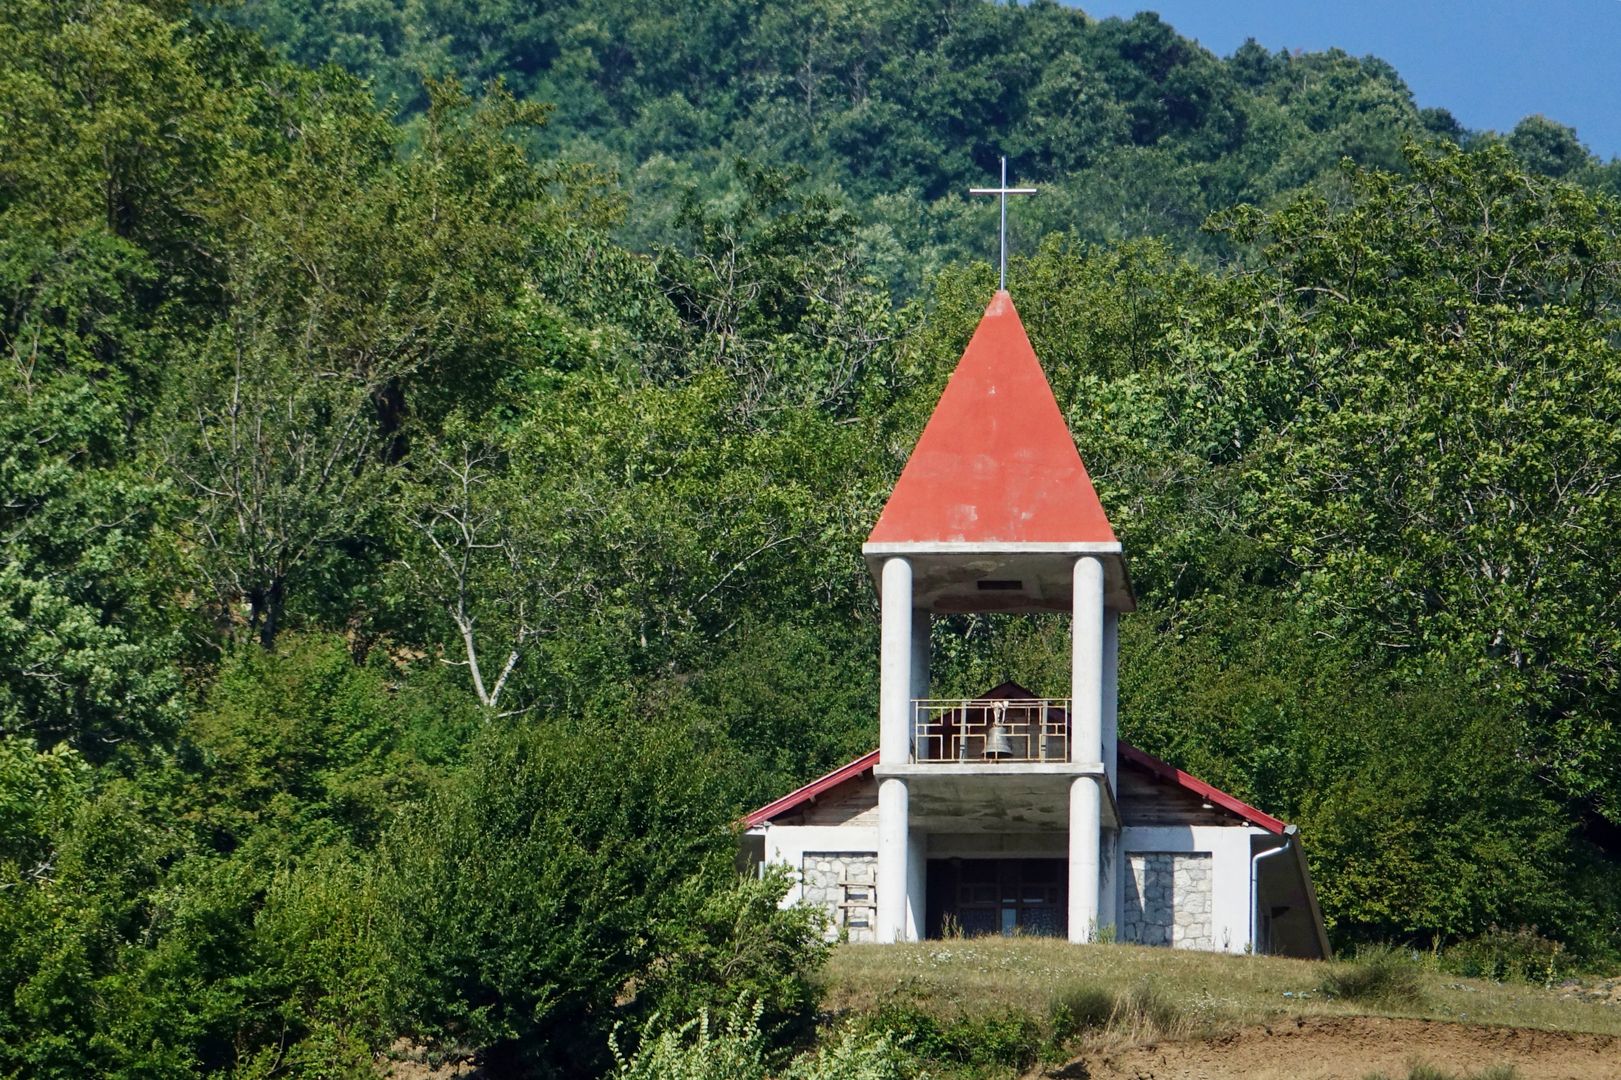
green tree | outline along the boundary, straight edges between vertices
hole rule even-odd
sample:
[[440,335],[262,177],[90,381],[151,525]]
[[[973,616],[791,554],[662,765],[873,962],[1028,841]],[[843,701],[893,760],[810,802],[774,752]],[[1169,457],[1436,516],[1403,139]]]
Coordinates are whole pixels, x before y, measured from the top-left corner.
[[856,219],[825,196],[796,190],[796,176],[739,161],[735,164],[744,197],[735,209],[707,206],[695,191],[689,192],[679,218],[683,242],[660,253],[658,269],[673,307],[692,334],[688,363],[732,371],[750,411],[797,405],[848,415],[865,387],[893,363],[894,341],[904,324],[891,313],[889,300],[864,273],[855,236]]
[[[728,0],[707,0],[672,11],[644,2],[531,4],[509,0],[416,0],[386,12],[340,0],[249,0],[232,16],[262,29],[304,63],[336,62],[371,78],[379,94],[416,116],[428,105],[414,85],[418,74],[455,72],[475,83],[503,77],[521,99],[558,103],[557,121],[537,138],[545,148],[608,164],[645,182],[676,174],[698,183],[707,199],[740,195],[728,163],[740,154],[770,169],[804,168],[818,187],[872,228],[926,237],[899,249],[893,279],[908,293],[921,291],[926,275],[961,254],[965,188],[994,172],[997,155],[1008,153],[1019,175],[1062,197],[1049,220],[1095,241],[1148,235],[1173,237],[1180,247],[1212,255],[1232,254],[1221,238],[1199,233],[1203,217],[1240,199],[1262,201],[1331,178],[1343,154],[1370,165],[1400,167],[1400,139],[1423,134],[1458,140],[1469,133],[1418,108],[1389,64],[1332,51],[1291,56],[1250,49],[1223,61],[1149,13],[1102,21],[1051,1],[1017,5],[809,0],[759,7]],[[673,214],[630,220],[626,234],[648,249],[681,239]]]
[[800,1042],[812,1033],[820,994],[815,979],[832,946],[826,939],[827,920],[823,911],[810,905],[780,906],[794,882],[786,868],[769,866],[760,878],[742,877],[725,890],[701,878],[690,879],[682,887],[673,916],[657,928],[658,954],[636,986],[637,1007],[643,1016],[693,1017],[748,1002],[755,1008],[754,1018],[771,1045],[782,1046]]
[[1273,424],[1249,471],[1259,535],[1298,567],[1319,616],[1420,669],[1449,656],[1526,703],[1524,740],[1545,779],[1566,797],[1614,819],[1617,749],[1614,723],[1617,568],[1600,542],[1616,528],[1617,421],[1621,416],[1611,338],[1616,318],[1614,205],[1610,200],[1525,174],[1501,148],[1475,152],[1411,153],[1411,180],[1374,172],[1353,175],[1351,202],[1338,212],[1308,200],[1268,218],[1263,230],[1269,300],[1256,324],[1256,352],[1282,373],[1285,393],[1272,397]]
[[479,106],[458,91],[440,87],[425,121],[424,149],[401,163],[393,157],[399,135],[367,107],[334,112],[292,144],[286,169],[249,196],[248,222],[229,258],[225,319],[205,341],[175,410],[173,467],[200,509],[187,541],[227,617],[244,602],[248,627],[268,649],[281,628],[289,593],[303,578],[327,591],[343,588],[345,568],[374,554],[382,526],[376,516],[394,481],[392,466],[406,455],[404,424],[412,410],[432,416],[459,398],[477,404],[500,398],[500,361],[515,339],[507,322],[522,279],[494,270],[528,262],[533,234],[563,209],[546,190],[556,176],[528,165],[507,132],[542,119],[543,110],[520,106],[497,90]]
[[697,876],[716,883],[731,878],[733,857],[720,772],[681,733],[620,716],[491,729],[477,741],[459,775],[401,823],[380,854],[386,901],[398,914],[400,939],[390,947],[408,963],[401,992],[413,1028],[434,1039],[489,1047],[493,1059],[548,1075],[575,1074],[601,1063],[615,1014],[614,1002],[658,954],[659,924],[679,916],[684,883]]
[[1593,163],[1593,157],[1579,141],[1573,129],[1538,115],[1523,118],[1506,138],[1507,145],[1529,169],[1550,177],[1568,179]]
[[1593,923],[1603,903],[1583,882],[1591,855],[1528,760],[1507,706],[1440,661],[1422,677],[1394,673],[1376,657],[1360,658],[1354,641],[1334,639],[1282,590],[1254,590],[1138,612],[1123,625],[1121,736],[1301,827],[1325,919],[1338,942],[1404,940],[1423,946],[1480,933],[1492,926],[1564,926],[1583,944],[1592,943],[1578,928]]

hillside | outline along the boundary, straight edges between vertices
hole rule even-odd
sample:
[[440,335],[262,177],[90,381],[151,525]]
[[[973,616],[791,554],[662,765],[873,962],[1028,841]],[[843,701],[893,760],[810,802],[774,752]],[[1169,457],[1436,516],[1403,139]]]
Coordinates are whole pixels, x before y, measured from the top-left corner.
[[[515,1076],[631,1078],[690,1051],[700,1022],[748,1005],[739,1077],[916,1076],[904,1046],[866,1032],[798,1054],[822,1011],[827,948],[813,912],[779,909],[789,878],[736,875],[738,815],[872,749],[879,618],[861,547],[993,290],[989,209],[954,194],[1004,149],[1053,192],[1019,238],[1009,282],[1043,371],[1126,553],[1138,609],[1120,622],[1120,737],[1299,827],[1329,935],[1342,952],[1386,941],[1454,965],[1542,963],[1609,976],[1621,960],[1621,213],[1605,172],[1546,126],[1496,140],[1418,113],[1388,67],[1335,55],[1209,57],[1150,19],[1098,24],[1054,4],[838,7],[458,4],[201,6],[186,0],[11,0],[0,12],[0,571],[0,1076],[367,1076],[397,1043]],[[1068,685],[1071,639],[1063,619],[952,615],[932,625],[933,686],[952,697],[1012,679],[1041,693]],[[306,64],[334,55],[377,78]],[[301,61],[242,26],[251,16]]]
[[[684,193],[736,196],[732,159],[800,169],[859,217],[864,260],[907,293],[917,291],[924,273],[987,251],[986,218],[969,206],[965,191],[995,173],[997,154],[1007,154],[1014,176],[1041,185],[1042,197],[1015,218],[1018,245],[1026,250],[1052,230],[1103,243],[1157,235],[1190,255],[1231,255],[1231,248],[1199,228],[1210,213],[1243,202],[1267,205],[1282,195],[1333,179],[1341,160],[1399,171],[1405,140],[1437,138],[1473,145],[1483,141],[1442,109],[1419,109],[1398,72],[1379,59],[1339,53],[1271,53],[1252,42],[1224,59],[1179,36],[1152,14],[1094,21],[1079,8],[1050,2],[849,3],[806,0],[766,5],[729,0],[692,3],[535,4],[508,0],[357,5],[330,0],[248,0],[234,15],[305,64],[335,63],[370,79],[380,99],[413,116],[424,108],[421,75],[454,76],[476,85],[499,78],[520,97],[556,107],[539,148],[613,169],[638,209],[620,232],[636,248],[672,241]],[[1539,172],[1613,189],[1617,173],[1589,156],[1567,128],[1530,117],[1507,140]]]
[[1261,957],[1232,957],[1124,946],[1080,946],[1029,939],[971,939],[878,949],[847,946],[834,954],[829,968],[826,1006],[834,1016],[909,1033],[943,1077],[1043,1076],[1151,1080],[1364,1080],[1371,1076],[1512,1076],[1524,1080],[1613,1077],[1621,1050],[1621,980],[1593,981],[1554,975],[1542,985],[1520,981],[1496,982],[1438,970],[1431,956],[1399,961],[1400,978],[1350,998],[1324,989],[1335,976],[1365,972],[1371,965],[1343,961],[1335,965]]

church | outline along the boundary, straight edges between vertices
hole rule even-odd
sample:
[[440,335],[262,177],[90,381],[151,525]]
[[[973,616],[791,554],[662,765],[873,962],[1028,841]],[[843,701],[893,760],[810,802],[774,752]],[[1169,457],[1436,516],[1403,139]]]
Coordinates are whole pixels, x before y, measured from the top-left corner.
[[[956,936],[1025,934],[1208,950],[1326,958],[1330,952],[1299,834],[1291,825],[1117,739],[1117,624],[1136,605],[1124,555],[1004,283],[978,325],[862,551],[881,598],[878,749],[748,814],[742,842],[746,861],[788,866],[797,882],[784,903],[808,902],[825,908],[834,933],[851,941],[887,943]],[[1070,685],[1029,688],[1008,681],[969,699],[930,697],[930,626],[934,616],[974,613],[1068,612],[1072,623]]]

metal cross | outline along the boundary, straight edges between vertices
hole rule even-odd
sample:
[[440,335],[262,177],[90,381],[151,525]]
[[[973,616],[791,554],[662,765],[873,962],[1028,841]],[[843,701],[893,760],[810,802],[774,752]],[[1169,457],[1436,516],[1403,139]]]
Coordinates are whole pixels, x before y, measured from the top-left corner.
[[1000,245],[999,290],[1006,290],[1007,246],[1007,195],[1036,195],[1036,188],[1009,188],[1007,178],[1007,159],[1003,155],[1000,159],[1001,169],[1001,182],[998,188],[969,188],[970,195],[997,195],[1000,199]]

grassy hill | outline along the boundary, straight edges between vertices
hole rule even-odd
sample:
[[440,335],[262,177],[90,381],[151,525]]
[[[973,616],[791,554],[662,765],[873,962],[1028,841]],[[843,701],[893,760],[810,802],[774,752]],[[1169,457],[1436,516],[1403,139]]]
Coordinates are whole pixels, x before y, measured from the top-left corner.
[[1267,957],[1243,957],[1127,946],[1079,946],[1049,940],[987,938],[880,948],[844,946],[835,953],[828,968],[826,1006],[833,1014],[905,1035],[942,1076],[1189,1077],[1314,1077],[1423,1076],[1614,1077],[1621,1069],[1621,980],[1583,980],[1555,972],[1541,984],[1460,977],[1440,970],[1432,957],[1381,953],[1331,964]]

